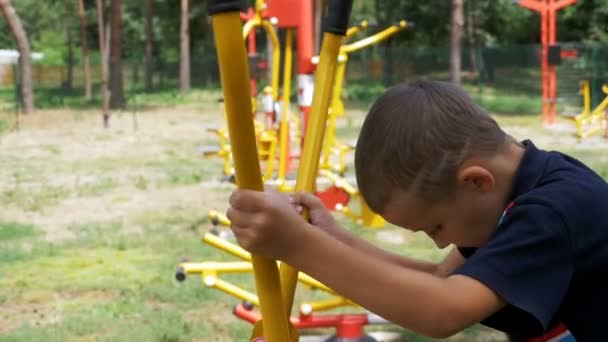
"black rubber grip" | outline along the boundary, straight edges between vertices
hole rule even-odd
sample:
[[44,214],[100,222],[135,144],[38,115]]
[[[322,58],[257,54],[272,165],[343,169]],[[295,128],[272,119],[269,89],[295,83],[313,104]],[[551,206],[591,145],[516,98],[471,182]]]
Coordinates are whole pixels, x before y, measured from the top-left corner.
[[326,21],[325,32],[337,34],[342,35],[346,35],[349,25],[349,21],[352,8],[353,0],[330,0],[327,14]]
[[211,0],[208,6],[208,15],[212,15],[225,12],[243,11],[243,5],[241,0]]

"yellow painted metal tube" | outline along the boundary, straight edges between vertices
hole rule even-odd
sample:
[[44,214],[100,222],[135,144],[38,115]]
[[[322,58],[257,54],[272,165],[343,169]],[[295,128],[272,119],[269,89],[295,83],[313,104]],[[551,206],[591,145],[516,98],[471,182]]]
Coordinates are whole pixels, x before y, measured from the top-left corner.
[[[229,132],[234,161],[236,180],[239,188],[264,191],[256,147],[253,120],[251,120],[251,103],[248,99],[251,93],[250,89],[247,53],[242,39],[235,39],[242,36],[239,10],[231,10],[212,14],[212,22],[218,57],[221,83],[224,95]],[[260,301],[261,314],[264,321],[264,336],[267,342],[284,342],[290,340],[287,319],[281,297],[277,295],[281,289],[276,261],[256,256],[252,256],[252,261],[255,275],[256,287]]]
[[331,109],[329,115],[326,139],[323,146],[322,160],[321,168],[330,168],[330,161],[332,148],[336,142],[335,132],[336,124],[336,120],[338,116],[342,116],[344,113],[344,107],[341,96],[345,74],[346,65],[348,58],[348,54],[340,54],[338,61],[336,74],[332,92]]
[[[319,64],[315,76],[314,94],[309,124],[304,142],[303,150],[296,185],[296,191],[306,191],[310,192],[314,191],[323,141],[333,82],[335,77],[338,55],[345,36],[332,33],[324,33]],[[298,270],[284,263],[281,266],[281,284],[284,304],[287,312],[292,308],[298,274]],[[305,217],[308,221],[308,213],[304,213]]]
[[241,259],[246,261],[250,261],[251,257],[250,253],[245,250],[237,245],[224,240],[217,236],[209,233],[203,234],[203,242],[204,242],[212,246],[235,256]]
[[590,88],[589,81],[583,81],[581,85],[581,90],[583,95],[584,101],[584,106],[583,113],[589,113],[591,110]]
[[[203,242],[204,242],[214,247],[224,251],[245,261],[250,261],[251,257],[250,253],[245,250],[237,245],[222,239],[212,234],[208,233],[203,236]],[[330,293],[335,293],[332,289],[321,283],[315,279],[303,273],[299,273],[298,278],[300,281],[308,286]]]
[[321,169],[320,174],[325,177],[332,181],[335,185],[337,187],[342,189],[352,196],[358,196],[359,194],[358,189],[351,185],[343,178],[327,170],[322,170]]
[[237,273],[248,272],[252,271],[252,265],[250,262],[243,261],[239,262],[187,262],[179,264],[179,268],[183,270],[186,275],[201,274],[209,272],[218,273]]
[[217,222],[217,224],[225,226],[230,226],[231,224],[230,220],[226,217],[226,215],[214,210],[212,210],[208,212],[208,217],[213,223]]
[[[260,306],[259,299],[256,295],[235,285],[221,279],[217,278],[203,278],[203,282],[204,282],[206,286],[216,288],[234,297],[251,303],[256,306]],[[284,341],[289,341],[288,339]]]
[[278,97],[280,60],[280,43],[275,29],[270,22],[262,19],[256,16],[245,23],[242,30],[242,36],[245,41],[254,27],[262,27],[267,34],[273,47],[273,58],[271,86],[272,90],[273,99],[277,101]]
[[346,35],[346,39],[347,39],[355,35],[368,27],[368,21],[366,20],[362,20],[358,25],[350,27],[347,31]]
[[286,34],[284,58],[283,93],[282,119],[280,129],[280,152],[278,174],[279,187],[283,188],[285,184],[288,159],[290,154],[289,147],[289,128],[291,84],[293,59],[293,29],[287,29]]
[[255,17],[245,22],[242,29],[242,36],[244,40],[246,40],[250,34],[251,30],[258,26],[260,26],[261,21],[260,18]]
[[348,54],[341,54],[339,59],[338,64],[334,85],[332,96],[331,114],[335,116],[342,116],[344,113],[344,106],[341,100],[341,95],[343,87],[345,77],[346,65],[348,61]]
[[272,76],[271,83],[273,100],[277,101],[279,97],[279,77],[281,53],[280,48],[280,43],[276,31],[270,22],[263,20],[261,26],[266,30],[267,34],[271,41],[273,47]]
[[601,115],[608,106],[608,85],[603,85],[602,89],[606,96],[602,102],[593,110],[592,114],[599,115]]
[[373,35],[353,43],[343,46],[341,50],[342,53],[351,53],[357,51],[386,39],[395,34],[403,30],[407,27],[407,23],[405,20],[401,20],[399,23]]
[[306,314],[333,309],[346,306],[352,306],[356,305],[351,301],[343,297],[336,297],[325,300],[323,300],[312,302],[302,303],[300,306],[300,312]]

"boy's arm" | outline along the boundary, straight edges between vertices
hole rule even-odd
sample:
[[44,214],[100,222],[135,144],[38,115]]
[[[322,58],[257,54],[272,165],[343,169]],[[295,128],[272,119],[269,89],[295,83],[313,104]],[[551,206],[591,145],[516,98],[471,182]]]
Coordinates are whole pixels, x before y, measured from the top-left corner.
[[[497,294],[475,279],[460,275],[441,278],[426,272],[387,262],[381,258],[371,258],[365,252],[345,243],[337,243],[336,239],[317,229],[305,229],[307,236],[301,240],[301,248],[296,249],[293,254],[286,257],[284,261],[315,278],[364,307],[388,320],[407,328],[432,337],[443,338],[453,335],[472,324],[480,321],[503,307],[505,303]],[[314,258],[305,253],[312,250],[316,251]]]
[[424,261],[402,256],[382,249],[363,239],[355,234],[335,223],[335,225],[331,230],[330,235],[344,243],[370,256],[375,257],[390,263],[403,267],[436,275],[443,278],[448,276],[458,267],[463,264],[465,259],[455,246],[446,257],[439,263]]

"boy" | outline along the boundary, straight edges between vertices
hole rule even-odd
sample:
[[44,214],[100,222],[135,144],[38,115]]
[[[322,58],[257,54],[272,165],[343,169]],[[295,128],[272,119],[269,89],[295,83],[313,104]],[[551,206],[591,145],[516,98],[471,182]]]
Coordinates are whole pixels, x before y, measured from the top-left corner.
[[432,337],[445,338],[479,321],[504,332],[514,341],[536,341],[538,336],[551,337],[568,329],[576,341],[608,341],[608,330],[601,325],[608,317],[608,194],[608,186],[599,176],[579,162],[563,154],[539,150],[530,141],[518,142],[506,134],[486,112],[474,104],[464,91],[447,83],[422,81],[394,87],[381,96],[372,107],[362,127],[355,154],[357,185],[370,208],[395,225],[426,233],[440,247],[455,246],[443,262],[436,264],[409,259],[380,250],[338,226],[318,200],[309,194],[294,194],[291,203],[311,209],[311,223],[305,222],[281,194],[272,191],[260,192],[238,190],[231,196],[228,214],[239,243],[251,252],[288,263],[310,275],[366,308],[401,326]]

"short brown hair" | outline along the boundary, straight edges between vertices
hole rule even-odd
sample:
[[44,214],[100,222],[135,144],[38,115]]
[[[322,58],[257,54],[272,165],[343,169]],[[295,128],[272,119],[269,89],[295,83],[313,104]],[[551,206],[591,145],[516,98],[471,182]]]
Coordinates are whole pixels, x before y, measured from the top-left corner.
[[474,103],[464,90],[452,84],[435,81],[417,81],[407,84],[400,84],[388,90],[373,104],[363,124],[355,151],[355,164],[357,184],[364,199],[373,211],[381,213],[396,188],[407,191],[412,190],[422,200],[431,203],[452,193],[456,184],[456,173],[462,162],[471,157],[494,154],[505,145],[509,137],[486,111]]

